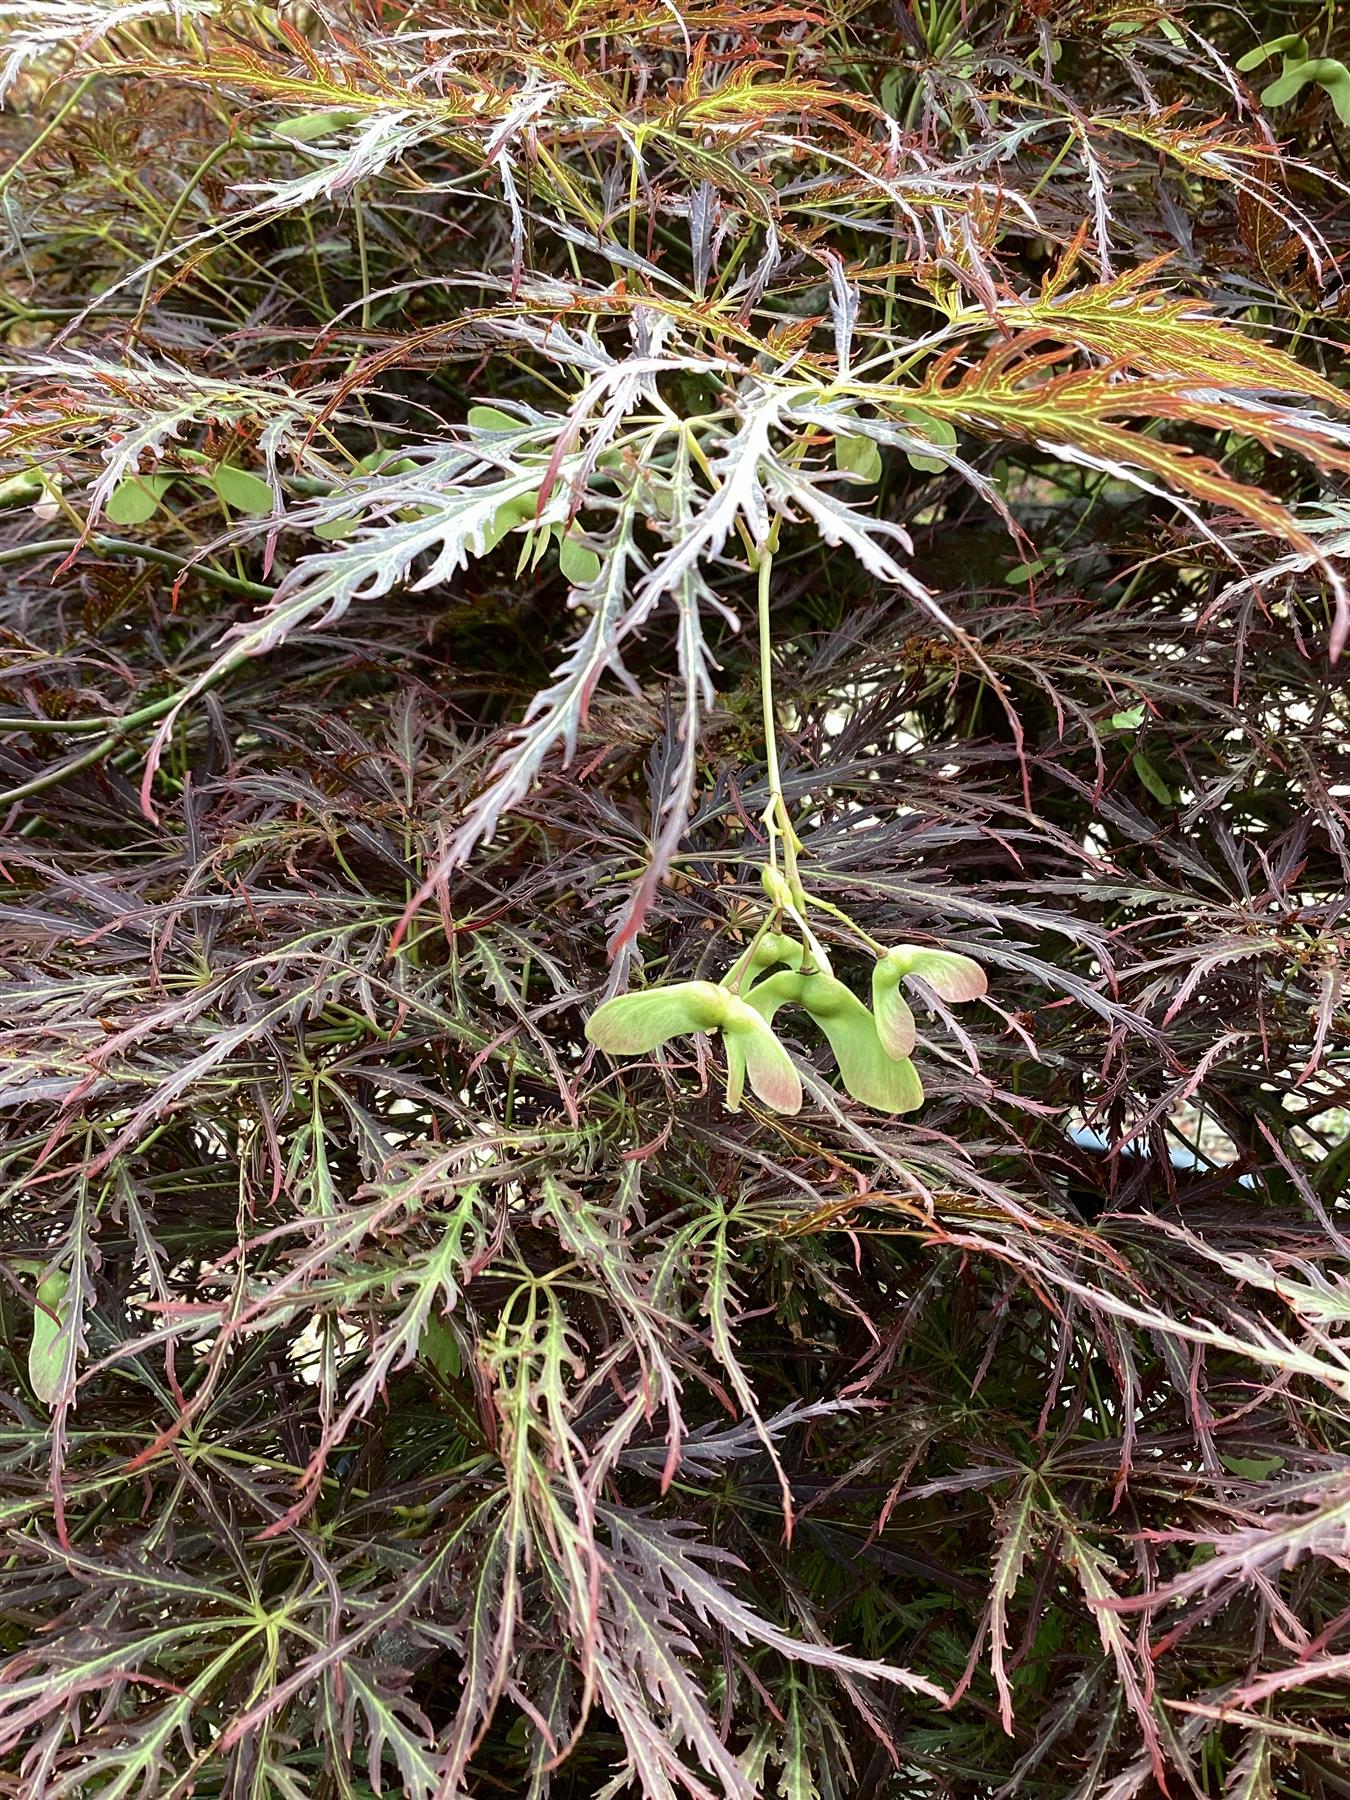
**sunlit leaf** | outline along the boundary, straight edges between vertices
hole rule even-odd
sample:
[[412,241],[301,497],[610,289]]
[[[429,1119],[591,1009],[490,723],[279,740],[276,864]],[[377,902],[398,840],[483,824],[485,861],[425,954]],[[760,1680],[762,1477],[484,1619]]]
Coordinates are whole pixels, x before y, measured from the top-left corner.
[[52,1404],[62,1387],[65,1356],[63,1340],[68,1314],[65,1302],[70,1283],[69,1271],[60,1269],[45,1277],[38,1285],[28,1363],[29,1378],[35,1397],[45,1404]]
[[327,136],[331,132],[349,127],[361,120],[362,113],[348,109],[335,108],[296,116],[276,123],[270,128],[276,137],[304,143]]
[[170,475],[132,475],[123,478],[109,495],[104,511],[109,522],[123,527],[144,523],[154,515],[163,496],[173,484],[174,477]]
[[212,473],[211,482],[219,498],[235,510],[250,515],[265,516],[274,511],[274,497],[268,483],[259,476],[229,464],[220,464]]

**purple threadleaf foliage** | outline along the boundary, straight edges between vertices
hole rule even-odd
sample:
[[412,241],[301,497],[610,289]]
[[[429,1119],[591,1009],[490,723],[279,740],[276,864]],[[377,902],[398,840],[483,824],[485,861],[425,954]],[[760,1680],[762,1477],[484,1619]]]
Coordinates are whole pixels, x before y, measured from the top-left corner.
[[1331,1800],[1350,1783],[1350,906],[1347,322],[1346,52],[1335,11],[974,0],[960,8],[740,0],[264,5],[258,0],[0,0],[0,1794],[8,1799],[471,1800]]

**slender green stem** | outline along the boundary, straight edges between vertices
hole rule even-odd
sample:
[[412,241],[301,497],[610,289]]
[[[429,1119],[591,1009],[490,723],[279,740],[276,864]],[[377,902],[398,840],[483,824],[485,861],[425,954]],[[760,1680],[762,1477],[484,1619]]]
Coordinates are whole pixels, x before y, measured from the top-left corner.
[[[63,729],[78,734],[102,728],[104,735],[73,759],[43,772],[21,785],[0,793],[0,806],[7,806],[47,790],[100,760],[115,748],[121,738],[138,726],[155,722],[172,712],[183,703],[185,690],[179,690],[117,719],[107,720],[82,719],[64,722]],[[53,722],[7,717],[0,719],[0,730],[50,730]],[[217,670],[212,680],[201,683],[198,692],[203,692],[224,678],[237,664],[232,663]]]
[[746,973],[757,948],[770,929],[773,921],[773,914],[769,913],[762,918],[750,941],[723,977],[721,984],[733,993],[739,993]]
[[102,555],[134,557],[177,570],[191,570],[202,579],[225,590],[245,597],[268,600],[273,597],[273,588],[231,575],[212,566],[157,547],[95,534],[83,538],[47,539],[14,546],[0,552],[0,566],[34,560],[48,554],[65,553],[82,548],[90,548]]
[[45,791],[98,762],[116,745],[118,733],[109,733],[76,757],[54,768],[45,770],[41,775],[0,794],[0,806],[7,807]]
[[[809,972],[814,962],[829,970],[829,956],[811,929],[807,914],[812,903],[799,874],[797,855],[802,845],[790,817],[782,785],[776,733],[776,715],[773,684],[770,600],[773,564],[781,520],[776,517],[758,559],[759,670],[767,771],[770,799],[762,816],[768,840],[770,860],[764,879],[773,907],[773,916],[785,911],[801,932],[806,952],[802,971]],[[778,866],[778,844],[781,838],[783,871]]]
[[353,196],[352,203],[356,245],[358,253],[361,281],[360,327],[364,331],[368,331],[372,321],[372,313],[370,296],[371,290],[364,211],[361,192],[359,188]]
[[189,177],[166,216],[147,267],[135,323],[138,328],[153,295],[155,280],[155,272],[172,233],[193,194],[210,171],[236,147],[232,136],[212,151]]
[[815,908],[836,918],[844,924],[878,956],[884,955],[886,947],[856,923],[850,915],[841,908],[813,893],[809,900]]
[[771,866],[777,868],[777,833],[778,815],[784,808],[776,735],[776,724],[772,669],[772,644],[770,618],[770,594],[774,551],[771,540],[760,555],[758,573],[759,678],[770,801],[765,817],[769,829]]
[[89,89],[102,76],[103,70],[96,70],[83,78],[68,98],[39,133],[0,175],[0,195],[4,192],[22,167],[58,130]]

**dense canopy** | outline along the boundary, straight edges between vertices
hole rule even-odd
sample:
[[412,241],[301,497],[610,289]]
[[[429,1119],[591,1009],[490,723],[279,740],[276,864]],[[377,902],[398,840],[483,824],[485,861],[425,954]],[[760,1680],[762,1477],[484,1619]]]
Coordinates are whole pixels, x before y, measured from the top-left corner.
[[1350,1785],[1350,1384],[1347,699],[1345,291],[1350,54],[1336,5],[1236,9],[1141,0],[473,0],[0,0],[0,1389],[0,1794],[241,1800],[666,1800],[1331,1797]]

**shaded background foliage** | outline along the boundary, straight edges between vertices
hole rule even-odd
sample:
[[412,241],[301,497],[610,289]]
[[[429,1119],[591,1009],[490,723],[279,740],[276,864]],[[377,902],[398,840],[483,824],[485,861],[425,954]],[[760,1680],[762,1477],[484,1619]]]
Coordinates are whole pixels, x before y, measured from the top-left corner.
[[[1344,1792],[1350,1495],[1345,1323],[1347,762],[1344,678],[1330,660],[1349,435],[1337,419],[1343,215],[1335,11],[1090,6],[321,8],[0,0],[4,67],[4,918],[0,1783],[9,1794],[414,1795],[1330,1795]],[[645,1064],[586,1059],[585,1017],[623,985],[721,974],[757,918],[766,789],[751,563],[780,519],[773,602],[779,744],[813,886],[883,941],[938,942],[981,958],[990,1003],[924,1020],[922,1112],[890,1121],[854,1105],[796,1040],[811,1099],[797,1119],[722,1109],[715,1068],[685,1043]],[[1295,74],[1263,112],[1248,52],[1299,31],[1266,60]]]

